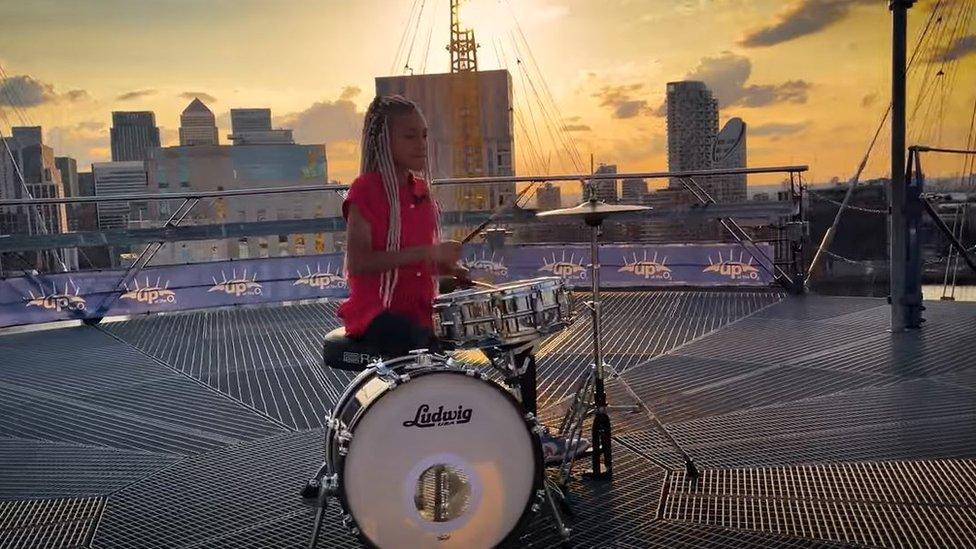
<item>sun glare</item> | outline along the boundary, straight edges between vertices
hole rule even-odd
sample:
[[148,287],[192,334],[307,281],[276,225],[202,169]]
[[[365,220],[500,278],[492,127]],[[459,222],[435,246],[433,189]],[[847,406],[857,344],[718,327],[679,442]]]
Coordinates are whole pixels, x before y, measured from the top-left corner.
[[509,5],[506,0],[467,0],[461,4],[459,12],[462,27],[474,29],[477,40],[488,39],[506,36],[516,25]]

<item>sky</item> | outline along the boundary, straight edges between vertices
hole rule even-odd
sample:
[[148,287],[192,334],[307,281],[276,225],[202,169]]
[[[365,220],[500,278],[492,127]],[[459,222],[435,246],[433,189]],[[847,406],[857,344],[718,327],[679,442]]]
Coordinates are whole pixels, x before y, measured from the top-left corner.
[[[481,69],[507,68],[512,74],[517,115],[516,166],[518,174],[588,172],[590,154],[597,163],[617,164],[619,172],[666,170],[666,122],[661,111],[667,81],[697,79],[707,82],[720,102],[721,123],[736,115],[747,122],[750,166],[809,164],[809,181],[851,178],[887,106],[890,95],[890,16],[884,0],[467,0],[461,22],[475,30]],[[109,158],[108,136],[112,110],[154,110],[165,146],[178,144],[179,113],[196,96],[216,113],[222,142],[228,133],[230,107],[271,107],[276,126],[292,128],[299,143],[326,143],[330,178],[348,182],[356,175],[361,117],[373,94],[375,77],[393,74],[448,72],[449,0],[31,0],[0,0],[0,66],[8,78],[0,86],[0,130],[9,135],[10,125],[41,125],[56,154],[77,157],[80,169]],[[930,28],[945,37],[942,51],[920,55],[912,90],[930,90],[913,116],[912,142],[965,147],[976,99],[976,30],[972,15],[974,0],[941,0],[945,16]],[[910,12],[910,43],[915,43],[937,0],[923,0]],[[880,177],[888,172],[884,136],[865,174]],[[931,168],[949,174],[961,170],[961,161],[942,159]],[[553,138],[532,140],[533,128],[553,128]],[[937,84],[921,85],[926,74]]]

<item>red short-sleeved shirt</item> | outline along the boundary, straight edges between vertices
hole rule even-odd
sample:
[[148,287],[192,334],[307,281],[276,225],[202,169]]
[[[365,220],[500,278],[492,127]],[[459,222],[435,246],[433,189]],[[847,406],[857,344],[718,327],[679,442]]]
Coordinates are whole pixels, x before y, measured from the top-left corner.
[[[436,280],[433,266],[426,262],[399,266],[397,280],[389,310],[408,317],[420,325],[428,328],[432,326],[433,302],[436,296]],[[436,221],[437,211],[425,180],[411,176],[407,185],[399,187],[401,226],[400,249],[433,244],[436,240]],[[347,220],[349,206],[353,204],[370,225],[373,251],[385,251],[389,216],[389,205],[379,172],[361,174],[352,184],[343,205],[343,215]],[[338,313],[349,336],[361,335],[376,316],[384,310],[380,289],[381,272],[366,274],[347,274],[350,297],[339,306]]]

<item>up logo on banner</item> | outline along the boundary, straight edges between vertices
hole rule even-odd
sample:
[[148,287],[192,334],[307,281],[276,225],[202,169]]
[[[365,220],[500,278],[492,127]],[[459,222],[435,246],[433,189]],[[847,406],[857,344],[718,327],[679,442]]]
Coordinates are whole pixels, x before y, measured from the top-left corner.
[[319,264],[317,264],[315,272],[312,272],[310,266],[306,265],[306,273],[297,270],[298,278],[293,284],[293,286],[300,286],[304,285],[313,288],[317,288],[321,290],[329,288],[343,288],[347,287],[347,280],[338,272],[331,272],[331,262],[323,272]]
[[207,292],[220,292],[237,297],[242,296],[250,296],[261,295],[263,291],[262,285],[256,282],[256,272],[249,280],[246,269],[240,277],[237,275],[236,270],[232,271],[232,275],[230,279],[227,278],[225,273],[221,270],[222,282],[217,282],[216,278],[212,276],[213,285]]
[[737,261],[733,260],[733,252],[730,250],[728,259],[723,259],[721,252],[719,252],[718,262],[714,262],[711,256],[708,257],[709,265],[701,272],[706,273],[715,273],[733,280],[741,280],[745,279],[758,280],[759,276],[759,271],[757,267],[753,265],[753,259],[751,255],[747,262],[743,262],[743,255],[741,251]]
[[648,259],[646,249],[642,259],[638,260],[636,253],[633,254],[632,261],[628,261],[624,256],[624,261],[625,265],[618,270],[618,272],[630,273],[637,277],[647,280],[672,280],[672,271],[667,265],[667,256],[663,257],[659,262],[657,252],[655,252],[652,258]]
[[569,279],[576,279],[581,280],[586,278],[586,269],[583,265],[582,261],[582,257],[577,261],[573,253],[567,261],[564,251],[561,259],[557,259],[555,253],[548,259],[543,258],[543,266],[537,270],[541,272],[548,272],[554,275]]
[[120,295],[120,299],[134,301],[149,305],[153,305],[159,303],[176,303],[176,293],[168,289],[169,283],[168,279],[161,287],[159,277],[155,284],[151,284],[147,277],[144,285],[140,287],[139,282],[135,281],[133,289],[126,287],[126,292]]
[[503,276],[508,276],[509,268],[499,260],[493,252],[489,258],[483,250],[480,257],[476,254],[462,260],[462,266],[471,271],[479,271],[489,275],[505,277]]
[[[59,290],[56,285],[52,285],[52,289],[51,293],[43,293],[40,295],[35,295],[31,290],[29,293],[31,299],[26,302],[26,308],[37,307],[58,312],[66,310],[73,311],[82,311],[86,309],[86,301],[80,294],[80,288],[70,279],[65,283],[63,289]],[[69,283],[73,289],[69,289]]]

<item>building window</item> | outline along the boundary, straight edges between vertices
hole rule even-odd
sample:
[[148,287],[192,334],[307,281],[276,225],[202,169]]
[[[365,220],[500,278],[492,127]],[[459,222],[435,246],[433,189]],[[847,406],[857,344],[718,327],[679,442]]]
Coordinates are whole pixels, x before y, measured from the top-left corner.
[[161,189],[167,189],[169,188],[169,184],[170,183],[161,181],[158,183],[158,187]]
[[190,186],[188,181],[181,181],[180,183],[180,187],[183,188],[189,188],[189,186]]

